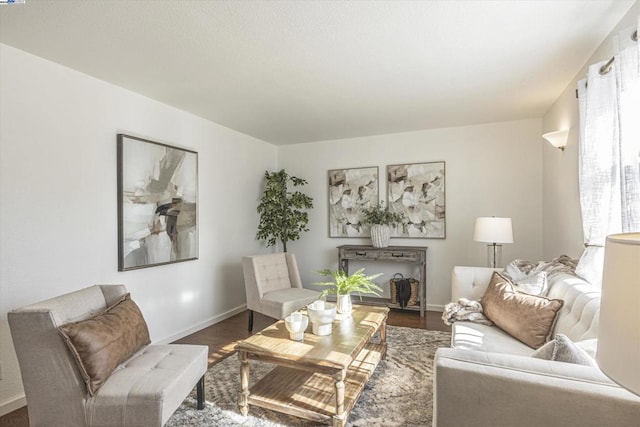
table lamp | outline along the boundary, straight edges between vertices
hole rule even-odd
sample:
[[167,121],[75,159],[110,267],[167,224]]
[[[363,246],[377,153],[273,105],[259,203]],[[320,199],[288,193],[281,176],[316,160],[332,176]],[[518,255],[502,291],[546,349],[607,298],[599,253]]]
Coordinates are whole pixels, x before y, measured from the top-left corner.
[[599,330],[596,359],[601,370],[614,381],[626,389],[640,396],[640,322],[638,318],[638,307],[640,307],[640,233],[612,234],[607,237],[605,246],[604,267],[602,287],[601,304],[599,315]]
[[491,243],[487,247],[487,266],[495,268],[500,266],[502,258],[502,243],[513,243],[512,222],[511,218],[491,217],[480,217],[476,219],[474,235],[474,241]]

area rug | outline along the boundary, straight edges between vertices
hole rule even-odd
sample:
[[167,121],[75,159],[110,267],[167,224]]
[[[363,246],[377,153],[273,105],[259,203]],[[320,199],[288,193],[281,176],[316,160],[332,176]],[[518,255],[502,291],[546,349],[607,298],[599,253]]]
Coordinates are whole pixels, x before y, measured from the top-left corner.
[[[388,353],[386,360],[381,361],[348,418],[347,426],[430,426],[432,419],[432,391],[433,359],[437,347],[450,347],[450,334],[446,332],[431,331],[402,327],[387,326]],[[315,426],[322,424],[251,406],[247,417],[240,415],[237,404],[237,394],[240,388],[238,356],[234,355],[209,368],[206,377],[206,400],[205,409],[201,411],[196,410],[195,394],[186,399],[166,424],[167,427],[188,426],[241,426],[264,427]],[[251,362],[250,380],[252,384],[272,369],[274,365],[258,362]]]

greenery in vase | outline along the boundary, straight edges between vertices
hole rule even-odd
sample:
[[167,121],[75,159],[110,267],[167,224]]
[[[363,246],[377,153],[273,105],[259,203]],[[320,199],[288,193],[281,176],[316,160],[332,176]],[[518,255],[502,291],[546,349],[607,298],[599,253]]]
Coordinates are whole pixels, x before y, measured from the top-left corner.
[[283,247],[283,251],[287,253],[287,242],[298,240],[302,232],[308,231],[308,214],[304,210],[313,208],[313,198],[299,191],[290,192],[287,185],[292,184],[294,188],[307,184],[306,180],[293,176],[288,175],[286,171],[283,169],[277,172],[265,172],[266,186],[257,209],[260,216],[256,239],[265,240],[268,246],[272,246],[281,240]]
[[365,224],[378,225],[395,225],[402,222],[405,218],[405,214],[402,212],[392,212],[388,206],[384,207],[384,202],[380,201],[376,206],[362,209],[363,221]]
[[346,275],[344,271],[340,269],[335,271],[326,269],[316,271],[316,273],[333,278],[333,281],[327,282],[319,282],[314,285],[330,287],[322,292],[321,298],[329,294],[346,295],[350,294],[354,292],[369,294],[373,294],[379,296],[383,290],[371,280],[381,277],[383,273],[367,276],[364,273],[364,267],[350,275]]

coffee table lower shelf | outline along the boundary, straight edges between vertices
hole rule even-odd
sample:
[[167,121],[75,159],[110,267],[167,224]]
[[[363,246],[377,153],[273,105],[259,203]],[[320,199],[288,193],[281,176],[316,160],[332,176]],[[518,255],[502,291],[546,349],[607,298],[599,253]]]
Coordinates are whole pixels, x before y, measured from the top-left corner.
[[[248,404],[257,406],[314,421],[328,421],[337,415],[336,406],[336,380],[330,375],[282,366],[278,366],[249,389],[250,393],[247,400]],[[373,373],[380,360],[386,356],[386,344],[368,343],[348,369],[345,378],[344,416],[341,422],[346,422],[349,413],[357,401],[365,385]]]

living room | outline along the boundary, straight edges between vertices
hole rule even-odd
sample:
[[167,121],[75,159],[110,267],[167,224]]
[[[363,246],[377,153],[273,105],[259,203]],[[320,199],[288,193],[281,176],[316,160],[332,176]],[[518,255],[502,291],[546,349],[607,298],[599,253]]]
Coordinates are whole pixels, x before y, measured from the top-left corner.
[[[256,127],[242,132],[233,115],[218,104],[220,121],[210,120],[189,109],[213,100],[222,89],[215,80],[202,90],[212,99],[192,99],[193,104],[174,105],[167,99],[153,99],[164,85],[159,74],[136,74],[130,70],[148,69],[139,62],[147,61],[161,69],[167,63],[152,55],[142,58],[138,54],[153,45],[154,39],[129,40],[126,32],[119,36],[133,47],[114,63],[100,53],[109,50],[107,36],[101,45],[83,44],[83,39],[105,34],[121,19],[131,24],[142,18],[115,10],[104,15],[104,21],[85,20],[82,14],[90,12],[68,1],[58,5],[28,0],[23,4],[0,7],[0,228],[1,232],[0,263],[0,416],[26,404],[7,320],[8,311],[94,284],[124,283],[144,314],[153,342],[171,342],[247,310],[241,257],[274,251],[255,238],[258,216],[256,208],[262,193],[265,171],[282,169],[309,182],[304,191],[314,198],[314,208],[309,211],[309,231],[288,247],[296,255],[305,287],[320,280],[314,270],[337,267],[337,245],[369,243],[369,238],[330,238],[328,234],[327,170],[376,166],[383,178],[387,165],[426,162],[446,162],[446,239],[394,239],[392,244],[428,246],[427,277],[427,309],[440,312],[451,299],[451,271],[455,265],[485,266],[486,246],[473,240],[474,222],[478,216],[512,217],[514,242],[503,247],[503,259],[548,260],[563,254],[579,258],[584,248],[578,184],[579,120],[576,86],[589,65],[610,58],[615,52],[614,37],[620,30],[635,25],[640,12],[639,1],[565,2],[564,18],[581,49],[574,47],[570,39],[562,45],[567,62],[550,54],[540,63],[522,46],[521,57],[510,57],[490,67],[498,81],[513,61],[536,64],[530,75],[564,73],[539,99],[526,80],[504,99],[491,98],[473,69],[483,64],[466,64],[468,98],[451,100],[447,117],[459,114],[473,119],[434,126],[415,127],[409,115],[392,126],[376,128],[376,119],[363,119],[359,110],[334,120],[335,137],[318,128],[301,135],[308,124],[332,115],[325,111],[291,121],[290,144],[274,124],[264,138],[254,137],[269,109],[305,97],[304,87],[293,87],[294,93],[285,93],[288,83],[281,82],[282,97],[263,107],[242,98],[229,99],[229,108],[252,117]],[[123,272],[118,272],[117,173],[116,135],[121,132],[198,152],[199,251],[197,260]],[[374,80],[359,89],[361,110],[383,115],[399,106],[393,97],[387,105],[372,105],[366,94],[378,91]],[[561,151],[543,141],[542,133],[571,128],[565,150]],[[488,116],[489,104],[528,105],[511,115]],[[416,101],[416,115],[439,117],[441,106]],[[176,64],[189,59],[190,50],[177,42],[172,48]],[[88,61],[72,56],[55,37],[71,40]],[[497,13],[506,4],[458,5],[456,11],[478,7]],[[126,88],[151,80],[147,95]],[[451,23],[458,33],[472,40],[476,34]],[[349,130],[350,121],[367,124],[369,130]],[[188,75],[174,91],[192,90]],[[248,79],[257,77],[248,70],[235,70]],[[306,101],[306,112],[324,99]],[[244,35],[235,47],[252,40],[253,34]],[[567,19],[584,11],[584,20]],[[528,34],[552,29],[532,27]],[[461,15],[461,24],[477,19]],[[246,47],[251,56],[261,47]],[[201,73],[193,64],[186,72]],[[389,72],[399,65],[384,63]],[[381,178],[380,195],[387,194]],[[117,67],[129,70],[118,76]],[[348,100],[337,98],[336,107]],[[477,108],[467,113],[467,104]]]

